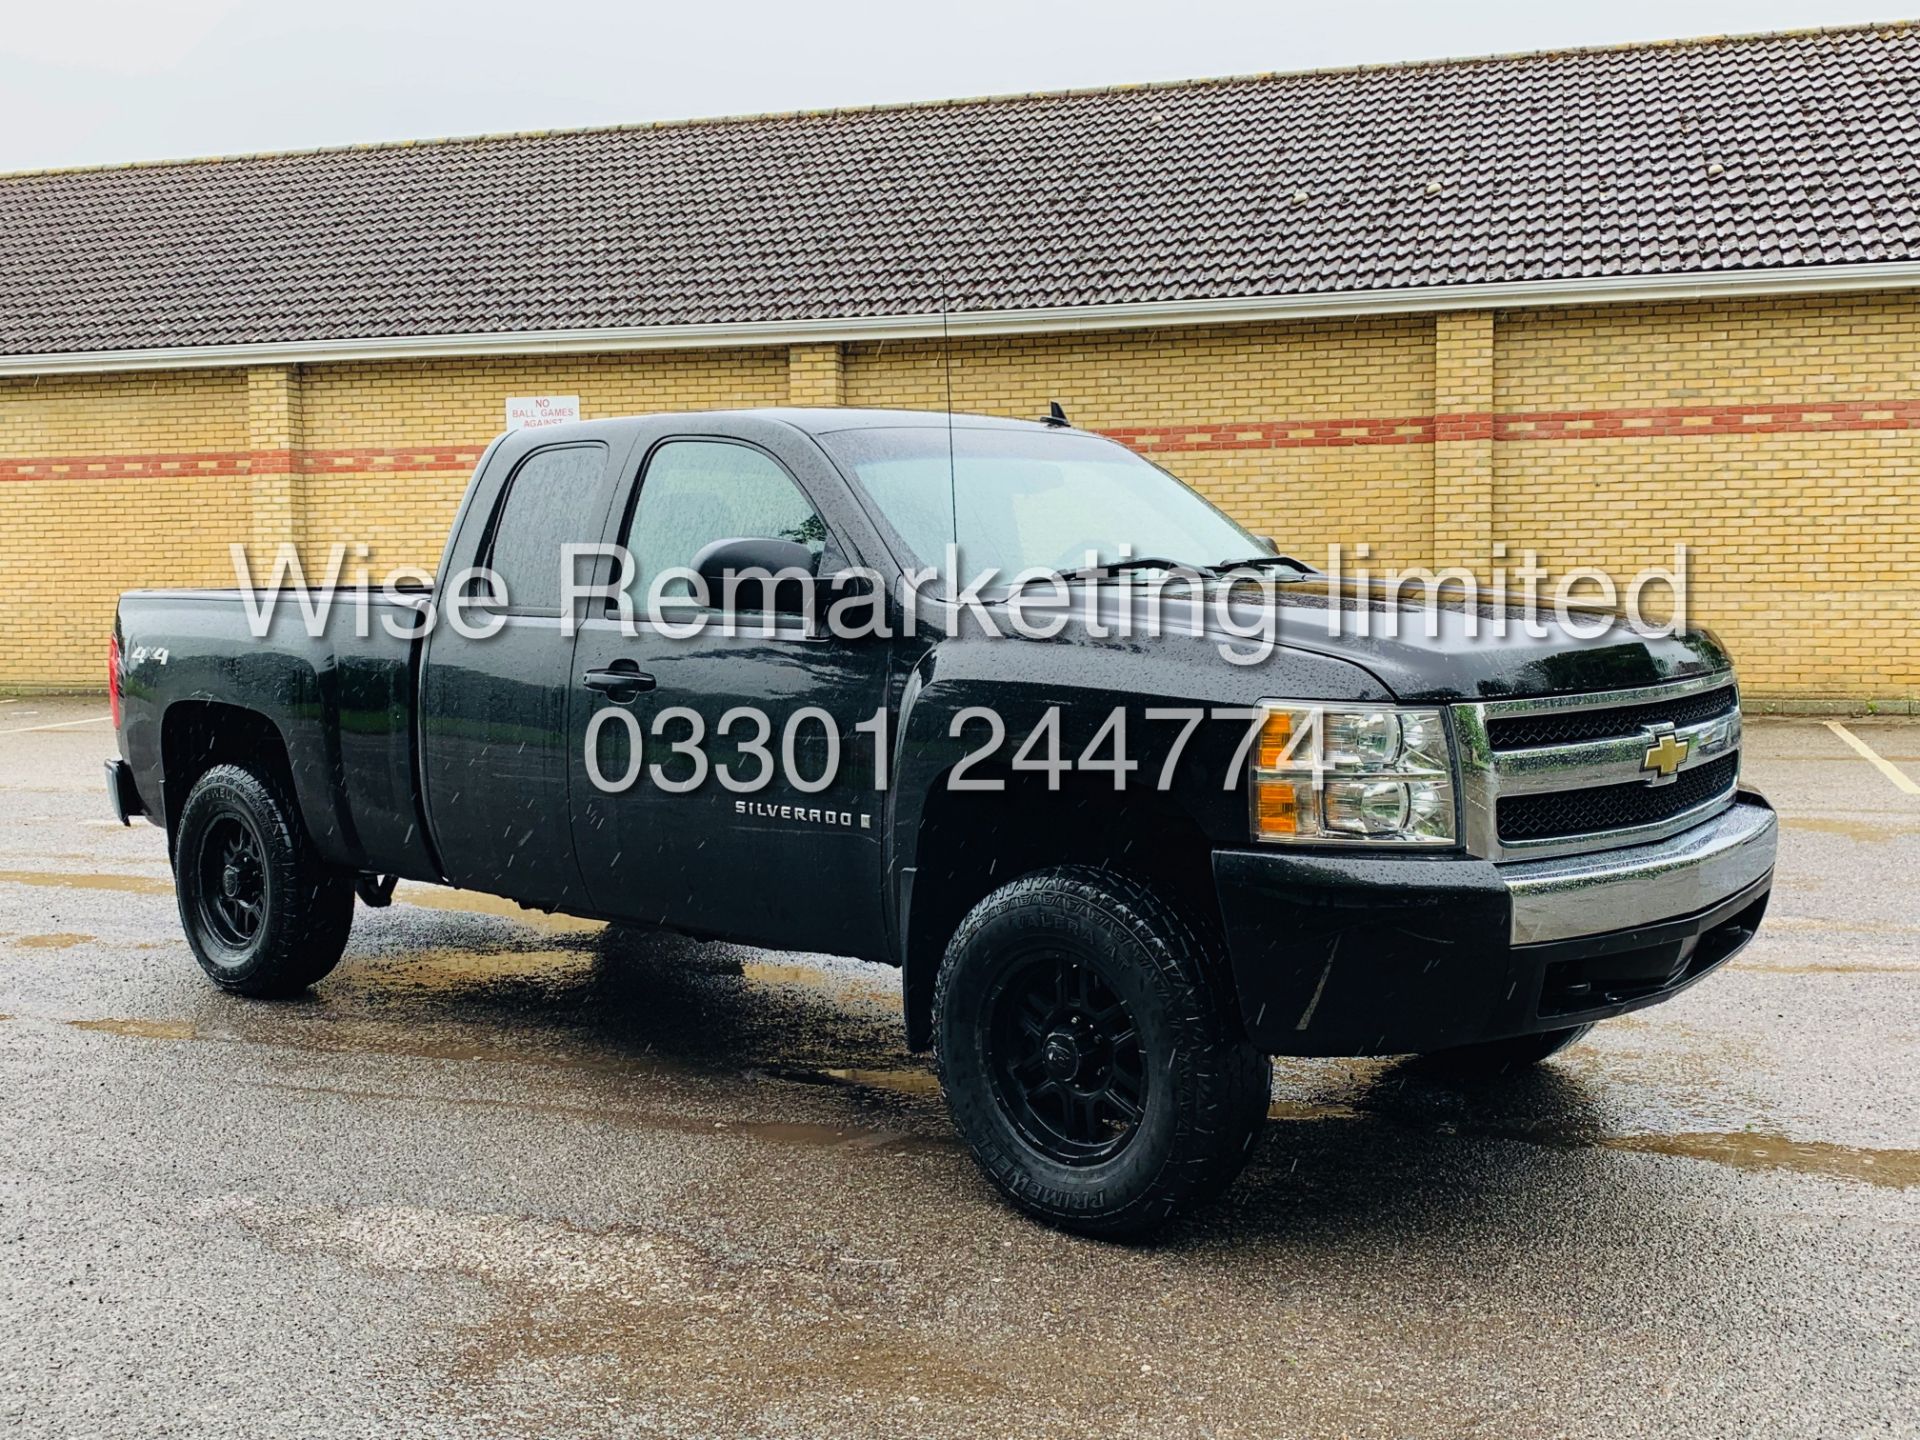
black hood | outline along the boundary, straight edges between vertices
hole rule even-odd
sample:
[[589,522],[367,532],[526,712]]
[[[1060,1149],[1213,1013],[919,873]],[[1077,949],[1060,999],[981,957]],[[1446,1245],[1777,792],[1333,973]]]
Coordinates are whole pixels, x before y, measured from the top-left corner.
[[[1335,583],[1326,576],[1272,585],[1273,638],[1277,647],[1340,658],[1366,669],[1400,702],[1447,702],[1581,693],[1644,686],[1730,669],[1729,657],[1711,632],[1695,627],[1670,636],[1635,630],[1623,615],[1599,609],[1574,611],[1569,618],[1581,631],[1600,631],[1590,637],[1575,634],[1556,619],[1550,605],[1537,607],[1530,626],[1523,605],[1482,598],[1470,605],[1455,597],[1433,602],[1421,587]],[[1227,611],[1234,626],[1252,627],[1269,605],[1251,583],[1238,585]],[[1103,587],[1099,610],[1110,619],[1131,603],[1137,636],[1147,601],[1118,585]],[[1163,634],[1190,635],[1193,602],[1166,594],[1160,604]],[[1245,650],[1255,642],[1234,638],[1219,620],[1217,587],[1207,601],[1203,627],[1210,638]]]

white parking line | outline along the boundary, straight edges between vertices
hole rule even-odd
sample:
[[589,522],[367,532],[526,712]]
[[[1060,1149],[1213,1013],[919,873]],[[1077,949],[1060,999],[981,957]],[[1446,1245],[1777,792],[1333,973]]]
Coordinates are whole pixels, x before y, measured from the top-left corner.
[[1880,755],[1843,725],[1837,722],[1829,721],[1826,726],[1859,755],[1877,768],[1899,789],[1906,794],[1920,796],[1920,785],[1889,761]]
[[0,735],[11,735],[15,734],[57,730],[78,726],[111,722],[111,715],[70,721],[0,730]]

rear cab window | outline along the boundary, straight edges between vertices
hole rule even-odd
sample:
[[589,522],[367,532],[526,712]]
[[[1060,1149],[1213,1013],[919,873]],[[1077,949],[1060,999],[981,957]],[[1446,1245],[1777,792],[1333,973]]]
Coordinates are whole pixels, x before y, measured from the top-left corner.
[[496,508],[479,564],[495,573],[505,594],[508,614],[559,615],[563,586],[563,546],[596,541],[603,509],[596,509],[607,458],[605,445],[595,442],[561,445],[537,451],[520,462]]

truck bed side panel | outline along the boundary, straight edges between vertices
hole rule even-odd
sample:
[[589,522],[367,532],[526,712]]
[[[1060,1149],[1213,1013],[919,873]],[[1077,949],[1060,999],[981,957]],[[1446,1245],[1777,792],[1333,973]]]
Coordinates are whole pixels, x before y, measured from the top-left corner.
[[289,597],[280,602],[264,635],[253,636],[241,596],[235,591],[150,591],[125,594],[120,605],[124,715],[121,745],[150,815],[166,820],[163,733],[172,707],[196,703],[230,706],[260,715],[278,732],[289,758],[297,800],[315,841],[330,862],[357,869],[435,880],[439,874],[419,808],[413,722],[418,641],[405,636],[417,614],[409,606],[374,600],[361,609],[351,591],[337,597],[317,635],[309,635],[300,609]]

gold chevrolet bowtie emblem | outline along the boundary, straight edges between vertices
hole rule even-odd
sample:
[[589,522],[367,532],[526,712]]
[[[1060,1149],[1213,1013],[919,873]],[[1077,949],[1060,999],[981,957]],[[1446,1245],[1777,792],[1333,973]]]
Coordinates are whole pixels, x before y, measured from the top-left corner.
[[1671,779],[1690,754],[1691,742],[1679,739],[1670,731],[1660,734],[1652,745],[1646,751],[1643,760],[1643,770],[1653,772],[1661,779]]

